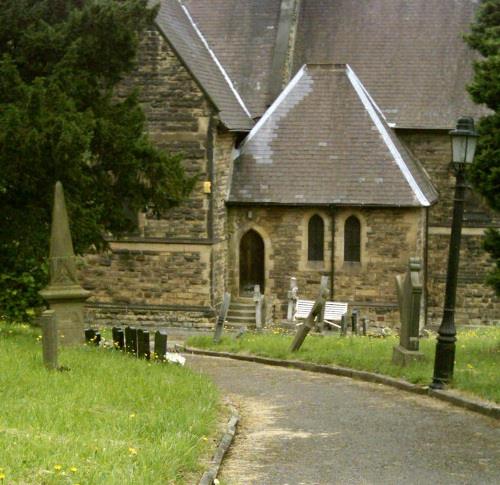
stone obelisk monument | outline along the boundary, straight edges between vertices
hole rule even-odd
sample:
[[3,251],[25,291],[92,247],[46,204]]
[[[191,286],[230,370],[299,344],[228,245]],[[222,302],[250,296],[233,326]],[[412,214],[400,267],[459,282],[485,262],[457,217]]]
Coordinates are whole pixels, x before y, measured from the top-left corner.
[[62,184],[58,181],[55,186],[54,204],[53,208],[50,247],[49,268],[50,281],[48,286],[40,291],[40,295],[48,302],[50,307],[55,313],[59,343],[63,345],[71,345],[84,343],[84,327],[83,308],[84,302],[89,298],[90,293],[82,288],[78,283],[76,275],[76,265],[65,202]]

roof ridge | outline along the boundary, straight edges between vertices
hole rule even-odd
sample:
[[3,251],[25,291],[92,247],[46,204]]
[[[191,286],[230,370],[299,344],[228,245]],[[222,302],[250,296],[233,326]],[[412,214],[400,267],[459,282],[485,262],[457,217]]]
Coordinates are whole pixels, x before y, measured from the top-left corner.
[[249,133],[241,145],[239,151],[241,152],[247,144],[257,133],[292,90],[298,83],[304,74],[307,67],[305,63],[297,72],[293,78],[289,82],[285,88],[265,112]]
[[243,100],[238,92],[228,74],[211,48],[208,42],[192,17],[186,5],[183,4],[182,0],[177,0],[179,4],[189,20],[203,44],[209,53],[211,57],[221,72],[223,77],[233,93],[238,102],[247,116],[252,119],[251,115]]
[[[371,97],[351,67],[347,64],[347,76],[370,117],[378,130],[382,138],[407,182],[419,203],[426,207],[431,206],[430,202],[425,195],[405,162],[401,154],[393,141],[384,124],[385,118],[378,106]],[[382,121],[377,114],[377,112],[382,116]]]

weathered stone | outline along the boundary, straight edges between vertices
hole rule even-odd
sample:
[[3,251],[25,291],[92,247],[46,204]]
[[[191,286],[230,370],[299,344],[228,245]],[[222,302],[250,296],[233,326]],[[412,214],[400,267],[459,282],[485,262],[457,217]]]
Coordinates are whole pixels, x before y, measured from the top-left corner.
[[133,327],[126,327],[125,329],[125,333],[126,351],[131,354],[137,355],[137,329]]
[[141,329],[137,329],[137,356],[140,358],[144,358],[148,361],[150,358],[150,336],[149,331]]
[[224,297],[215,326],[214,339],[213,338],[214,343],[219,343],[222,335],[224,323],[227,317],[228,312],[231,299],[231,295],[225,292]]
[[120,328],[116,327],[112,327],[112,336],[114,349],[115,348],[119,350],[124,350],[125,346],[125,336],[124,331]]
[[420,279],[421,263],[418,258],[410,258],[407,272],[404,276],[400,275],[396,276],[396,286],[398,298],[400,314],[400,343],[393,351],[393,362],[405,365],[409,362],[414,360],[423,359],[424,355],[419,352],[419,332],[420,314],[422,291],[422,285]]
[[84,339],[83,303],[89,298],[90,293],[82,288],[78,283],[76,273],[76,266],[62,184],[58,181],[55,186],[51,233],[49,262],[50,266],[49,271],[50,281],[48,286],[40,291],[40,295],[48,302],[51,309],[55,311],[55,315],[61,345],[71,345],[83,343]]
[[167,351],[167,341],[168,337],[166,331],[160,330],[155,332],[154,350],[155,358],[161,360],[165,360],[165,356]]
[[50,370],[56,370],[58,367],[58,342],[57,325],[55,313],[53,310],[47,310],[42,313],[41,319],[42,333],[42,341],[43,361],[46,368]]

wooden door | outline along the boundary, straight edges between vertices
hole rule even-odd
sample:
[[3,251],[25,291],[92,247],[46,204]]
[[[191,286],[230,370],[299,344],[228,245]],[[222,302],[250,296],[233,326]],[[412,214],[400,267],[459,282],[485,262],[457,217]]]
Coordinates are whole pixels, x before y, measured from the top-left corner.
[[253,293],[254,285],[260,285],[260,289],[263,294],[264,290],[264,266],[265,256],[264,243],[260,235],[255,230],[249,230],[242,238],[240,244],[239,264],[240,282],[240,294],[248,295]]

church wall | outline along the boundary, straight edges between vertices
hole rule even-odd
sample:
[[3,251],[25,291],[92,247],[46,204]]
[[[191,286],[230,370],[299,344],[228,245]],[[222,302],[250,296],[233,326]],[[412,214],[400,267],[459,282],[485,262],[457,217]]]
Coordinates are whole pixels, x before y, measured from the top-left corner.
[[122,83],[120,94],[124,95],[134,88],[140,89],[140,100],[146,115],[148,132],[156,145],[172,153],[182,152],[184,166],[188,175],[198,175],[198,181],[187,201],[163,214],[160,220],[144,215],[140,216],[140,233],[112,243],[106,254],[87,255],[82,265],[81,276],[84,286],[94,293],[88,305],[90,315],[98,323],[124,323],[144,325],[171,325],[204,327],[213,325],[214,311],[223,294],[226,269],[225,230],[225,209],[223,200],[227,191],[230,156],[234,135],[225,131],[219,124],[215,110],[204,94],[169,46],[156,30],[146,33],[139,51],[138,69]]
[[[439,325],[442,318],[449,243],[455,181],[451,165],[451,144],[448,131],[401,130],[397,133],[423,165],[439,192],[439,201],[429,209],[428,252],[428,324]],[[456,316],[456,324],[492,324],[500,321],[500,303],[493,290],[483,283],[486,274],[493,266],[493,262],[481,246],[485,228],[491,226],[500,227],[500,218],[492,212],[472,190],[468,190],[466,195],[457,293]]]
[[[361,317],[366,317],[378,325],[398,325],[398,316],[394,277],[406,271],[409,257],[422,257],[422,234],[424,211],[420,209],[393,209],[337,208],[334,213],[334,277],[333,300],[338,301],[348,301],[350,310],[359,309]],[[278,323],[286,318],[287,293],[291,276],[297,277],[299,298],[313,299],[317,296],[322,275],[331,276],[332,228],[332,213],[325,208],[259,207],[233,207],[229,209],[230,262],[229,279],[233,295],[237,295],[239,290],[239,243],[243,235],[250,229],[256,230],[264,240],[265,253],[266,299],[271,303],[274,323]],[[344,263],[344,222],[351,215],[355,215],[361,221],[361,263]],[[309,219],[315,214],[320,215],[324,222],[324,257],[322,261],[308,261],[307,234]]]

